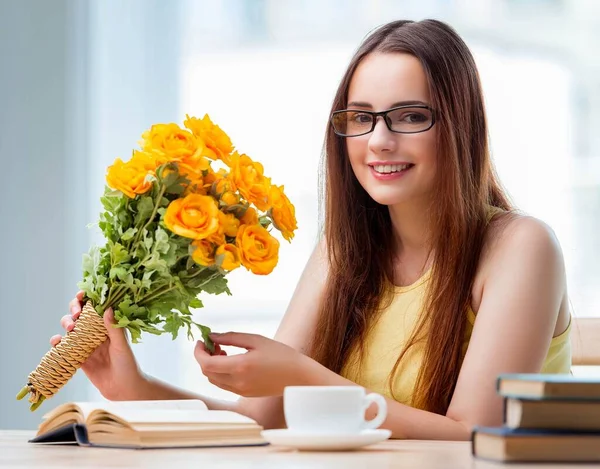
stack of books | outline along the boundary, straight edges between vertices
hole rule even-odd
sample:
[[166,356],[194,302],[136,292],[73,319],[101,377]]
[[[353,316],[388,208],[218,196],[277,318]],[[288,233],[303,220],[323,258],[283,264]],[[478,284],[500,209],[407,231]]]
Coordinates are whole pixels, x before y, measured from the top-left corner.
[[499,376],[497,383],[497,390],[504,400],[504,424],[500,427],[476,427],[473,431],[471,443],[472,453],[475,457],[497,461],[516,462],[600,462],[600,378],[586,378],[569,375],[531,374],[508,374]]

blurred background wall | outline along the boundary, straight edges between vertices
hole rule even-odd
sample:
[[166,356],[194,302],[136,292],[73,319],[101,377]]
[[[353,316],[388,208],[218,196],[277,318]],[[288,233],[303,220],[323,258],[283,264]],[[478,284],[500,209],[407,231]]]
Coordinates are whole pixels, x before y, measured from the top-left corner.
[[[0,214],[2,251],[0,273],[0,428],[36,428],[42,413],[30,414],[27,404],[13,399],[48,348],[48,337],[61,331],[59,322],[81,276],[81,254],[102,238],[86,225],[97,220],[106,167],[118,156],[127,159],[143,131],[155,122],[182,122],[185,114],[201,116],[207,113],[230,135],[237,148],[264,163],[265,171],[286,189],[297,210],[299,229],[292,245],[282,244],[280,263],[272,276],[260,278],[244,273],[230,275],[232,298],[208,297],[195,319],[217,330],[236,330],[273,335],[317,236],[317,168],[331,100],[345,66],[360,41],[375,26],[396,19],[437,18],[451,23],[469,44],[478,64],[486,97],[493,157],[503,181],[518,207],[552,225],[564,249],[572,305],[576,316],[600,316],[600,237],[600,100],[600,2],[589,0],[225,0],[0,0]],[[231,397],[204,380],[192,356],[193,343],[184,337],[173,341],[167,336],[146,338],[133,348],[145,371],[179,386],[220,397]],[[45,408],[70,400],[100,398],[80,372]]]

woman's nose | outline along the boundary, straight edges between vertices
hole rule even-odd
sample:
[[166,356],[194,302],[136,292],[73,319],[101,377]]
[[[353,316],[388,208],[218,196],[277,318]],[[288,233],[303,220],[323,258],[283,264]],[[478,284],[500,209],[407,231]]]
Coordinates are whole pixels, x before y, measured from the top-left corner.
[[369,137],[369,143],[368,145],[371,151],[375,153],[388,151],[391,152],[395,150],[396,146],[396,137],[394,133],[389,130],[383,117],[378,115],[376,125]]

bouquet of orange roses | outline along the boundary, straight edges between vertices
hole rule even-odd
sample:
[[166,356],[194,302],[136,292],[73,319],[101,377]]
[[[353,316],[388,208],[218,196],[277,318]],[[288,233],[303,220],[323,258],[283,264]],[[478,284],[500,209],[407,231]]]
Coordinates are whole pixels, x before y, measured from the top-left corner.
[[176,124],[156,124],[143,134],[140,147],[127,162],[117,159],[107,172],[107,186],[101,200],[104,208],[98,224],[106,239],[104,246],[94,246],[83,259],[83,279],[78,286],[85,292],[84,307],[74,329],[55,347],[44,356],[17,397],[21,399],[29,393],[32,411],[45,399],[52,397],[73,375],[79,367],[107,337],[102,317],[108,306],[113,308],[117,325],[128,330],[135,344],[143,332],[154,334],[171,333],[174,340],[182,327],[186,327],[188,337],[192,338],[192,325],[198,328],[209,350],[215,350],[209,338],[210,328],[193,321],[190,308],[202,308],[199,294],[229,294],[226,275],[241,266],[255,274],[264,275],[271,273],[278,262],[279,242],[273,235],[273,226],[285,240],[291,241],[297,226],[294,207],[285,195],[283,186],[274,185],[263,173],[263,166],[246,155],[236,152],[228,135],[206,116],[202,119],[186,116],[183,128]]

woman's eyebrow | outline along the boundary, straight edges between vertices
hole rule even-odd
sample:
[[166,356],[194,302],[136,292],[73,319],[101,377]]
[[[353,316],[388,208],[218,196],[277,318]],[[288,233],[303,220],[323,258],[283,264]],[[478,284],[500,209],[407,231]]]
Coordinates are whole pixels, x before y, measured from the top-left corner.
[[[391,108],[408,105],[429,105],[423,101],[417,100],[407,100],[405,101],[400,101],[392,104],[390,107]],[[370,103],[366,102],[358,101],[349,102],[347,106],[361,107],[364,108],[373,109],[373,107]]]

